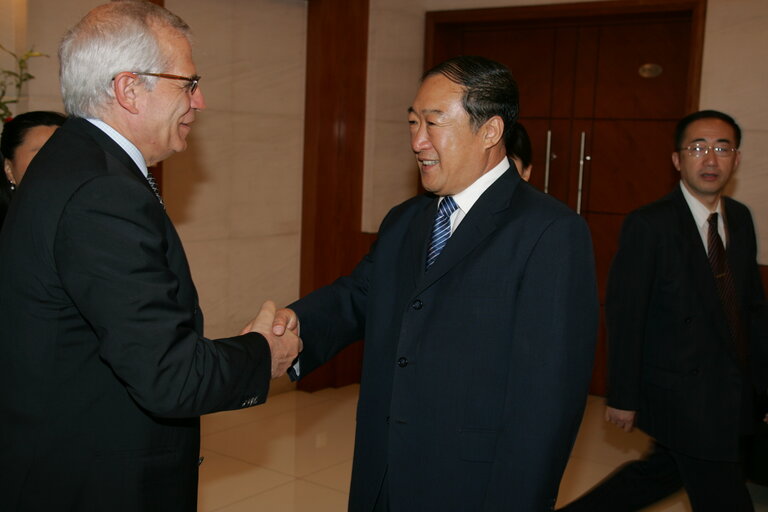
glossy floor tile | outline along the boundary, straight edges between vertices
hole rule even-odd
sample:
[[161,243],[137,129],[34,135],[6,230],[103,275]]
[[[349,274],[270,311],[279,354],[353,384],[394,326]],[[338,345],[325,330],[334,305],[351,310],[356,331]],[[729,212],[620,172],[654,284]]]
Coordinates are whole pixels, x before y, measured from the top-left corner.
[[[346,512],[352,461],[356,405],[359,387],[354,385],[315,393],[291,391],[271,397],[266,404],[252,408],[209,415],[202,417],[202,454],[205,458],[200,471],[199,512]],[[582,425],[561,485],[558,506],[565,504],[593,486],[622,463],[639,457],[651,446],[647,436],[638,431],[627,434],[603,421],[604,400],[598,397],[589,397]],[[691,512],[690,504],[683,491],[649,508],[645,512]],[[749,485],[755,501],[756,512],[768,512],[768,487]]]

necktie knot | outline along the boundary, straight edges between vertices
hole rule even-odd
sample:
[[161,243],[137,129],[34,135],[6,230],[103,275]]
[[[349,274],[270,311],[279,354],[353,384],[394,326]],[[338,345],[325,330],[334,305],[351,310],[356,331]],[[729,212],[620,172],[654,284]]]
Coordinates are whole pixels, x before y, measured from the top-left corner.
[[452,196],[445,196],[440,202],[433,226],[431,238],[427,253],[426,270],[430,268],[442,251],[451,235],[450,226],[450,216],[458,207]]
[[448,217],[459,207],[452,196],[445,196],[440,203],[439,208],[439,215],[442,215]]
[[714,229],[716,231],[718,227],[718,214],[719,213],[715,212],[709,215],[708,220],[709,225],[709,229],[712,230]]

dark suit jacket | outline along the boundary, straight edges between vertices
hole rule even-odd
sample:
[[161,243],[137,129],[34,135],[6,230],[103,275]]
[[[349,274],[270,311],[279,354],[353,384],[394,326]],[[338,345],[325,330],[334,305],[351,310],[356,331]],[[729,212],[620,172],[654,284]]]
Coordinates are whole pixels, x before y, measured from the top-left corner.
[[0,240],[0,352],[5,363],[0,378],[0,490],[5,510],[148,511],[195,510],[199,451],[199,414],[264,402],[270,377],[270,350],[264,338],[256,334],[220,340],[202,338],[203,322],[183,248],[169,219],[136,166],[118,145],[86,120],[72,119],[56,132],[34,160],[12,204]]
[[291,305],[299,315],[305,348],[300,358],[302,376],[327,360],[348,343],[364,337],[365,345],[349,510],[371,511],[387,470],[392,511],[541,511],[553,508],[559,483],[581,419],[592,368],[598,311],[591,240],[585,222],[568,208],[531,187],[511,167],[480,197],[448,242],[428,274],[424,270],[426,248],[438,201],[430,194],[414,198],[392,209],[382,224],[376,244],[351,274]]
[[[738,460],[739,433],[748,433],[752,408],[750,384],[739,364],[704,246],[687,203],[679,187],[673,193],[628,215],[623,226],[619,249],[613,262],[608,284],[606,304],[609,347],[609,406],[637,411],[638,426],[667,447],[691,456],[714,460]],[[724,216],[728,231],[727,258],[734,277],[745,327],[751,334],[753,363],[763,369],[754,371],[755,383],[765,389],[766,368],[759,357],[765,349],[765,332],[763,293],[756,262],[756,244],[753,224],[748,208],[729,198],[724,198]]]

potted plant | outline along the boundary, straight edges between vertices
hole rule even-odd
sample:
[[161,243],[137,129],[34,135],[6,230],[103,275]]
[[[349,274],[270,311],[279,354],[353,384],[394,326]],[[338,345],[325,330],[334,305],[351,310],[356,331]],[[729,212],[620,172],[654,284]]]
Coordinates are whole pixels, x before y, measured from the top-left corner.
[[[31,49],[20,56],[1,45],[0,46],[0,51],[8,54],[13,57],[15,64],[14,69],[0,69],[0,119],[3,123],[12,118],[13,114],[10,109],[10,105],[18,103],[21,93],[22,85],[35,77],[28,70],[28,59],[36,57],[48,57],[48,55],[35,51]],[[8,95],[12,92],[13,96]]]

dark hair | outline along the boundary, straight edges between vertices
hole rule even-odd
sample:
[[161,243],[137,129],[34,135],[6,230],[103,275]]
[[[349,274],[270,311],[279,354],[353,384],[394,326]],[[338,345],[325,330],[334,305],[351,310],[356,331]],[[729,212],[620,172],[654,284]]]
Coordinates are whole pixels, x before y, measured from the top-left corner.
[[431,76],[441,74],[453,82],[465,88],[463,103],[464,109],[469,114],[472,130],[476,131],[488,120],[495,116],[499,116],[503,120],[505,149],[512,147],[514,140],[512,130],[517,120],[519,112],[519,94],[517,85],[508,68],[492,60],[477,56],[460,56],[446,60],[424,73],[422,81]]
[[516,157],[521,161],[522,167],[521,171],[531,165],[532,157],[532,150],[530,138],[524,126],[518,122],[514,126],[511,134],[512,138],[512,142],[511,146],[507,146],[507,151],[510,158]]
[[[46,111],[31,111],[17,116],[4,124],[0,140],[0,169],[5,167],[5,158],[13,159],[17,148],[23,143],[28,131],[36,126],[61,126],[67,118],[58,112]],[[1,227],[11,200],[13,190],[4,173],[0,177],[0,227]]]
[[741,130],[739,126],[732,117],[722,112],[714,110],[702,110],[690,114],[680,120],[677,125],[675,131],[675,146],[676,150],[680,150],[684,142],[685,132],[689,125],[696,121],[704,119],[718,119],[723,121],[730,125],[734,131],[736,148],[740,147],[741,139]]
[[31,111],[17,116],[5,123],[0,138],[0,153],[4,158],[13,159],[16,150],[23,142],[27,132],[31,129],[38,126],[61,126],[67,118],[62,114],[57,112],[47,111]]

